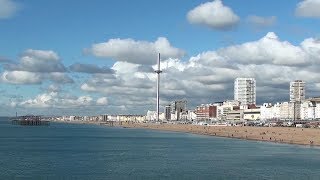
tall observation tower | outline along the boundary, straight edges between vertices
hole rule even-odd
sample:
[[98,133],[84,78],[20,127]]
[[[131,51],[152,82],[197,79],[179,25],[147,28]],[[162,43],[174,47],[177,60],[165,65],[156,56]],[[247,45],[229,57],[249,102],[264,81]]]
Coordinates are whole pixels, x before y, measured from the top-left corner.
[[160,73],[162,73],[162,71],[160,69],[160,52],[158,56],[157,66],[157,70],[155,70],[155,73],[157,73],[157,120],[159,123],[159,97],[160,93],[159,95],[160,91],[159,93],[160,85]]

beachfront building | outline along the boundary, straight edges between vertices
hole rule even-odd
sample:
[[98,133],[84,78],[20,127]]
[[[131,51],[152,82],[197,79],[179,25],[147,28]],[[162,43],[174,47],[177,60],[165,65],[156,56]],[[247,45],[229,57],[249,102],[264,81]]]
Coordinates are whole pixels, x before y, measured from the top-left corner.
[[108,115],[108,121],[117,121],[118,117],[117,119],[117,115]]
[[243,120],[243,111],[245,110],[241,109],[234,109],[236,110],[232,110],[228,112],[226,116],[226,120],[234,120],[236,121]]
[[102,115],[101,116],[101,121],[105,122],[108,121],[108,115],[106,114]]
[[254,78],[236,78],[234,82],[234,100],[241,102],[241,106],[242,105],[256,104],[256,82]]
[[240,103],[239,101],[232,100],[229,100],[225,101],[221,103],[214,103],[217,104],[217,118],[220,120],[226,120],[227,118],[227,114],[231,111],[238,107],[239,107]]
[[63,116],[62,119],[64,121],[75,121],[76,120],[76,116]]
[[196,111],[196,120],[199,121],[204,120],[208,120],[212,119],[217,118],[217,106],[216,106],[212,104],[202,104],[199,106],[197,106]]
[[272,108],[274,109],[272,111],[273,115],[273,119],[280,119],[280,103],[278,102],[275,104],[274,104]]
[[[307,101],[311,102],[313,107],[314,113],[314,118],[312,119],[320,119],[320,97],[313,97],[315,98],[311,98],[307,100]],[[311,106],[310,103],[309,106]]]
[[301,80],[296,80],[292,82],[290,82],[290,103],[292,103],[293,109],[293,119],[296,120],[302,119],[301,114],[301,104],[305,99],[305,82]]
[[[281,117],[281,107],[281,103],[277,103],[273,105],[270,103],[264,103],[260,108],[260,119],[263,120],[279,120]],[[285,111],[286,112],[282,112],[284,114],[282,115],[286,117],[289,116],[285,113],[287,113],[287,108],[283,108]]]
[[269,120],[274,118],[273,115],[273,107],[271,103],[263,103],[263,104],[260,108],[260,116],[261,120]]
[[146,119],[149,121],[156,121],[157,117],[157,112],[156,111],[152,111],[148,110],[147,112]]
[[302,102],[301,105],[300,112],[300,116],[302,120],[311,120],[315,119],[315,107],[311,101],[305,100],[307,101]]
[[320,119],[320,103],[317,103],[315,107],[315,119]]
[[191,110],[188,110],[187,113],[187,120],[192,121],[196,120],[196,115],[195,111]]
[[280,119],[285,120],[293,119],[293,112],[292,103],[288,102],[284,102],[280,103]]
[[172,106],[169,105],[165,106],[165,120],[171,120],[171,107]]
[[243,119],[246,120],[252,120],[252,121],[256,120],[260,120],[261,115],[261,111],[260,108],[256,108],[252,109],[244,109],[243,112]]
[[145,115],[117,115],[117,121],[120,122],[133,122],[140,123],[146,121],[146,119],[147,119]]
[[[181,120],[183,116],[187,114],[187,101],[185,100],[176,100],[178,101],[173,101],[170,106],[171,106],[171,120]],[[172,114],[174,114],[174,118],[173,119]]]
[[296,80],[292,82],[290,82],[290,102],[300,102],[305,100],[305,82],[301,80]]

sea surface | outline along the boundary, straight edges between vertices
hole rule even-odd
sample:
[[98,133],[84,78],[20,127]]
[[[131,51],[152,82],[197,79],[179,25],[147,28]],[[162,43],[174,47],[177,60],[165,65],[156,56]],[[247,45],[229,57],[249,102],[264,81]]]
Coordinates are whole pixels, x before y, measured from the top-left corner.
[[51,123],[51,126],[27,126],[11,125],[9,120],[3,117],[0,121],[0,179],[86,179],[90,180],[101,179],[140,179],[231,179],[320,179],[320,149],[316,147],[259,142],[198,135],[183,133],[169,132],[140,129],[133,129],[101,126],[95,125]]

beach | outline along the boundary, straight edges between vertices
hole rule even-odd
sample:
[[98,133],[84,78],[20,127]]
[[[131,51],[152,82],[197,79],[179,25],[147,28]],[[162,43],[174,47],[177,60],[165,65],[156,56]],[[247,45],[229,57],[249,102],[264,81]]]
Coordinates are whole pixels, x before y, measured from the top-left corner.
[[149,129],[169,131],[182,132],[205,135],[234,138],[250,140],[264,141],[271,142],[291,144],[305,145],[320,146],[320,129],[308,128],[282,127],[263,127],[241,126],[205,126],[185,124],[164,124],[142,123],[122,123],[121,127],[130,128],[144,128]]

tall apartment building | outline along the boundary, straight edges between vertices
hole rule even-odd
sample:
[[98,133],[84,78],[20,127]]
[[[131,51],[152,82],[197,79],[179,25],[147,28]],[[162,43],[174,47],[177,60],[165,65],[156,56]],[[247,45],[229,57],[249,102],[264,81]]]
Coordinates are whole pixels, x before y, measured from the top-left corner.
[[236,78],[234,82],[234,100],[241,102],[241,105],[245,105],[256,104],[256,82],[254,78]]
[[290,82],[290,101],[293,105],[293,119],[295,120],[297,119],[301,119],[300,115],[301,107],[301,102],[305,100],[305,82],[301,80],[296,80],[292,82]]
[[301,80],[294,80],[296,81],[290,82],[290,102],[300,102],[304,100],[305,100],[305,82]]
[[165,119],[167,120],[171,120],[171,107],[172,106],[168,105],[166,106],[165,107]]
[[175,101],[171,102],[171,106],[170,104],[171,110],[171,114],[175,114],[175,119],[177,120],[181,120],[182,115],[186,114],[187,112],[187,101],[185,100],[177,100],[179,101]]

